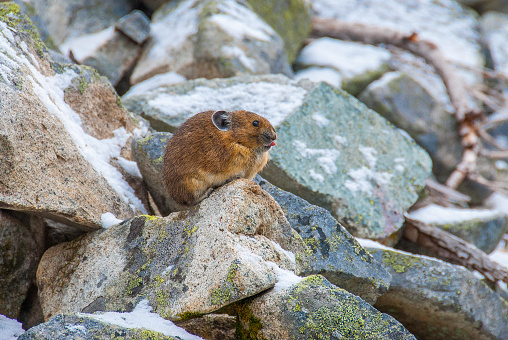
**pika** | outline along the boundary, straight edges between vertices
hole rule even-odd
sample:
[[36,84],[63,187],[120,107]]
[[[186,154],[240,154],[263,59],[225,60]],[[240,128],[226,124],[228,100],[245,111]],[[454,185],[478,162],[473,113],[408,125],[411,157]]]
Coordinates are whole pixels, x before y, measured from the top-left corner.
[[235,179],[241,178],[252,179],[266,164],[268,160],[268,152],[275,144],[277,136],[275,130],[268,120],[252,112],[240,110],[231,112],[221,111],[209,111],[198,113],[187,120],[176,130],[168,143],[165,151],[162,171],[165,186],[168,193],[175,202],[186,208],[197,204],[209,195],[214,189]]

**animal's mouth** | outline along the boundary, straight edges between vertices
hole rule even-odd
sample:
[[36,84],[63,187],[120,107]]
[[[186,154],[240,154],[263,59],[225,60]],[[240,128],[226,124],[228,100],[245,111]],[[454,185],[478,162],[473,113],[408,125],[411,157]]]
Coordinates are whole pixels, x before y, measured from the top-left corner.
[[272,147],[276,145],[276,144],[273,140],[269,145],[265,145],[264,147],[265,151],[267,151],[271,149]]

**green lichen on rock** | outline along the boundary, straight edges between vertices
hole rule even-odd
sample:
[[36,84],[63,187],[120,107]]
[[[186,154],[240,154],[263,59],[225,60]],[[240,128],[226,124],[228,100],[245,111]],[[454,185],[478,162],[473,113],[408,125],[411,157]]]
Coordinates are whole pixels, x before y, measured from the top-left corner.
[[403,273],[412,268],[416,266],[418,268],[424,267],[426,265],[420,258],[416,256],[412,256],[405,254],[400,254],[396,252],[383,252],[383,263],[389,267],[391,267],[395,272],[399,273]]
[[235,291],[237,288],[235,284],[234,280],[237,275],[237,271],[239,267],[239,261],[235,259],[231,264],[229,268],[228,273],[222,284],[217,288],[212,290],[210,296],[211,301],[210,301],[212,305],[221,305],[225,304],[233,299],[237,295]]
[[16,3],[12,2],[6,2],[4,3],[0,3],[0,21],[5,23],[18,34],[23,35],[24,40],[25,42],[27,37],[30,37],[33,46],[39,57],[43,57],[44,52],[46,51],[46,47],[40,38],[37,30],[29,18],[22,14],[20,7]]
[[303,0],[279,0],[275,1],[271,0],[247,0],[255,12],[269,24],[283,39],[290,64],[294,62],[303,42],[307,37],[311,30],[311,22],[309,5]]

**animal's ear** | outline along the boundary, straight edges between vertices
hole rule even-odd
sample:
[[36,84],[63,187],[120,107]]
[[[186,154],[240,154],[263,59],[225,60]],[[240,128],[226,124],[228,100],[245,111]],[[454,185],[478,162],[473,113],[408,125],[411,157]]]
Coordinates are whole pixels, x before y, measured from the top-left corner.
[[231,129],[231,116],[229,112],[223,111],[215,111],[212,115],[212,120],[213,124],[220,130],[223,131],[227,131]]

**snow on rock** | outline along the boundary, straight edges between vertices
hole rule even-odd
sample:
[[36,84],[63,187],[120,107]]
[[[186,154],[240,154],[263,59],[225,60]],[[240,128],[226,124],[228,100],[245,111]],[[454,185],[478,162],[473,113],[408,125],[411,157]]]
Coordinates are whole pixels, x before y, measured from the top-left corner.
[[474,219],[488,219],[498,215],[498,212],[494,210],[482,209],[470,209],[448,208],[432,204],[425,207],[409,213],[408,216],[414,219],[419,220],[427,224],[437,223],[442,224],[458,222]]
[[59,47],[61,52],[67,57],[71,51],[75,59],[79,62],[83,61],[94,54],[95,50],[96,51],[105,44],[113,37],[115,29],[112,25],[111,27],[110,27],[98,32],[77,37],[73,37],[68,39]]
[[0,339],[5,340],[15,340],[21,335],[25,332],[22,327],[22,324],[20,323],[16,320],[11,319],[3,315],[0,315]]
[[158,332],[168,336],[172,336],[179,337],[183,340],[203,340],[203,338],[189,333],[184,329],[177,326],[172,322],[163,318],[159,315],[152,312],[152,308],[149,304],[148,300],[144,299],[138,303],[132,312],[127,313],[113,312],[97,313],[95,314],[79,313],[77,315],[94,319],[127,328],[135,328],[146,329]]
[[[337,18],[344,21],[378,26],[382,29],[387,28],[394,29],[408,35],[413,32],[417,33],[420,39],[428,40],[437,44],[443,52],[446,58],[455,63],[480,70],[483,65],[483,58],[480,52],[479,36],[475,14],[454,1],[448,0],[437,1],[429,0],[414,1],[410,0],[355,0],[344,2],[337,2],[333,0],[312,0],[313,8],[319,16]],[[469,82],[477,82],[477,78],[472,72],[468,78]]]
[[337,87],[341,87],[342,82],[342,78],[341,74],[337,71],[331,68],[325,67],[308,67],[310,68],[303,69],[295,73],[295,80],[307,79],[314,82],[318,82],[323,81]]
[[162,7],[153,14],[151,37],[131,77],[131,83],[136,84],[158,74],[174,71],[190,79],[203,77],[208,78],[220,78],[243,74],[260,74],[275,73],[292,74],[284,48],[284,43],[278,34],[245,4],[233,0],[207,1],[187,0],[175,5],[170,3]]
[[480,23],[482,34],[482,39],[489,50],[492,61],[492,66],[494,70],[508,77],[508,51],[506,47],[508,39],[508,14],[491,11],[493,12],[488,12],[482,15]]
[[109,212],[108,212],[101,215],[102,228],[107,229],[105,228],[109,228],[109,227],[120,223],[124,220],[117,219],[115,215]]
[[174,72],[169,72],[167,73],[159,74],[150,78],[131,87],[128,92],[124,94],[123,98],[134,96],[156,89],[162,86],[168,86],[182,82],[186,80],[186,78]]

